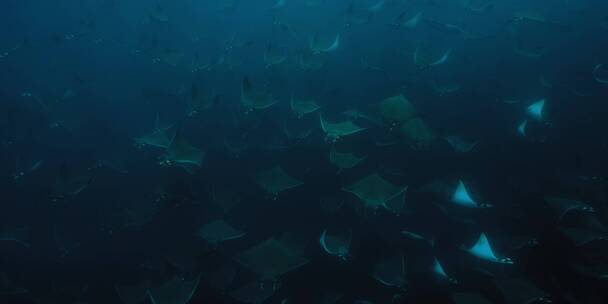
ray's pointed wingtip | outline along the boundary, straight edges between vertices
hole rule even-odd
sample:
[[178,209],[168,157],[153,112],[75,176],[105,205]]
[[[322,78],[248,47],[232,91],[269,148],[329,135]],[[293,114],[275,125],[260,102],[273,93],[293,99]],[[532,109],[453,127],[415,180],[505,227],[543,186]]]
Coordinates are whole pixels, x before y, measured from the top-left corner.
[[463,181],[459,180],[456,188],[453,193],[451,197],[451,201],[456,204],[460,205],[469,206],[477,205],[477,203],[476,202],[472,200],[466,187]]

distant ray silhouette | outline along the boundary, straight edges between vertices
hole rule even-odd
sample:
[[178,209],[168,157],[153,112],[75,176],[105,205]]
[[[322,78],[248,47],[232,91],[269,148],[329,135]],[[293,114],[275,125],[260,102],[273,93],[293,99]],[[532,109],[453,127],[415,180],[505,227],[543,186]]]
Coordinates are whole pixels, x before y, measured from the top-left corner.
[[198,236],[204,239],[210,243],[215,244],[243,237],[245,233],[236,229],[227,223],[222,220],[215,220],[210,222],[209,222],[201,227],[198,232]]
[[303,184],[302,182],[290,176],[279,166],[274,166],[272,168],[258,172],[255,176],[255,180],[258,185],[264,189],[267,193],[275,198],[282,192],[292,188],[294,188]]
[[276,65],[279,65],[287,61],[288,57],[288,55],[283,51],[282,51],[277,48],[270,45],[268,45],[264,53],[264,63],[266,68],[268,68],[272,67]]
[[413,104],[407,99],[402,95],[390,97],[385,99],[380,102],[380,113],[382,117],[386,124],[390,126],[394,126],[405,122],[415,117],[416,117],[416,111]]
[[297,98],[292,95],[290,102],[290,106],[292,111],[298,118],[302,118],[304,115],[312,113],[320,109],[320,106],[313,100],[309,100],[301,99]]
[[552,211],[556,214],[558,221],[562,220],[567,216],[572,213],[594,213],[595,209],[591,206],[578,200],[566,198],[550,196],[545,196],[544,201],[548,204]]
[[366,208],[372,209],[376,209],[380,207],[386,208],[387,210],[391,210],[387,204],[392,199],[398,197],[406,191],[408,187],[400,187],[392,184],[384,179],[376,173],[373,173],[342,189],[353,194],[359,198],[364,204]]
[[262,280],[268,280],[277,281],[286,273],[302,266],[309,261],[301,255],[301,253],[291,248],[272,238],[270,238],[239,254],[236,258],[237,261],[257,275]]
[[183,136],[181,128],[179,128],[176,132],[170,144],[167,149],[165,157],[165,161],[169,163],[178,165],[200,167],[205,156],[205,153],[201,150],[191,145],[187,142]]
[[135,138],[135,144],[142,147],[147,146],[157,147],[165,149],[170,145],[172,138],[174,134],[171,126],[161,125],[159,116],[157,113],[153,130],[141,136]]
[[433,131],[422,118],[415,118],[409,120],[401,125],[399,131],[410,143],[413,148],[418,149],[425,149],[432,145],[432,144],[435,139],[435,135]]
[[444,138],[449,144],[455,152],[460,153],[466,153],[471,151],[476,147],[477,143],[478,142],[471,142],[456,136],[448,136]]
[[253,86],[248,77],[244,77],[242,82],[241,97],[241,101],[247,111],[259,110],[268,108],[272,106],[278,102],[268,91],[258,91],[254,90]]
[[339,48],[341,39],[341,34],[337,33],[333,41],[328,45],[324,45],[322,41],[321,40],[320,35],[319,33],[315,33],[311,39],[309,45],[310,50],[315,54],[324,53],[328,53],[336,51]]
[[329,158],[330,162],[335,166],[341,170],[353,168],[367,158],[365,155],[360,157],[352,153],[346,152],[341,152],[337,150],[335,144],[331,148]]
[[358,133],[366,129],[355,124],[350,120],[333,123],[327,121],[320,115],[320,121],[322,129],[326,135],[327,139],[331,141],[335,141],[345,136],[346,136]]
[[308,49],[304,49],[300,54],[299,59],[299,64],[302,69],[307,70],[319,70],[324,66],[325,62],[325,54],[317,54],[312,51]]
[[527,128],[528,122],[529,121],[525,120],[519,124],[517,128],[517,131],[521,136],[526,137],[527,132]]

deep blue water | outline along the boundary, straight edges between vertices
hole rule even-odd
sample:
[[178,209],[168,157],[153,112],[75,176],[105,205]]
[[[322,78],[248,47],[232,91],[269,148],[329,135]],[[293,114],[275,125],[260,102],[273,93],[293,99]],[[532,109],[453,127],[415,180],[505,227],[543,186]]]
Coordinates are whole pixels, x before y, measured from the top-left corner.
[[[0,8],[0,303],[380,303],[608,303],[608,155],[608,2],[596,0],[172,0],[4,0]],[[358,161],[340,165],[335,154]]]

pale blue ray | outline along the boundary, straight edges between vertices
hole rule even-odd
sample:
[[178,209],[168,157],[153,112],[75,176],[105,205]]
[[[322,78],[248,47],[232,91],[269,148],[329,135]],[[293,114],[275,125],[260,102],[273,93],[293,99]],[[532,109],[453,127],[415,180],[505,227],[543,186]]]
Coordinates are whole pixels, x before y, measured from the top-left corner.
[[484,208],[491,207],[491,205],[483,203],[479,203],[472,199],[465,185],[462,181],[459,181],[458,185],[452,196],[451,201],[456,204],[462,206],[472,208]]
[[540,121],[544,119],[544,114],[543,112],[546,100],[544,99],[540,99],[531,104],[527,109],[527,114],[532,118]]
[[478,257],[478,258],[492,262],[506,264],[513,264],[512,260],[508,258],[500,258],[496,256],[485,234],[486,233],[481,233],[480,237],[474,245],[465,250],[474,256]]

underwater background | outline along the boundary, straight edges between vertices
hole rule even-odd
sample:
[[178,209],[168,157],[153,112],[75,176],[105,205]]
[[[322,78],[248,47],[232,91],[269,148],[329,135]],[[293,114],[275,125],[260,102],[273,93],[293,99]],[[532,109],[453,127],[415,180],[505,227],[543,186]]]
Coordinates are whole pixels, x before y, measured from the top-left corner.
[[122,303],[126,304],[247,303],[376,303],[608,303],[608,1],[595,0],[3,0],[0,9],[0,303]]

